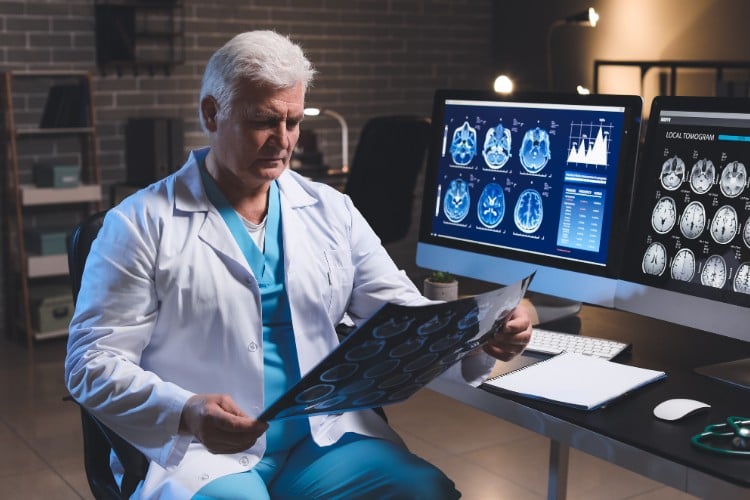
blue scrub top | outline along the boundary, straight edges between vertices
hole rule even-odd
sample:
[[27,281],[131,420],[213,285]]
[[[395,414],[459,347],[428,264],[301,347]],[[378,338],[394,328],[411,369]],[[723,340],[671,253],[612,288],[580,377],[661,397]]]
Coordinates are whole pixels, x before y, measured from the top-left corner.
[[[267,407],[281,396],[301,378],[291,319],[291,313],[284,278],[284,260],[279,188],[275,180],[270,187],[264,249],[261,251],[252,239],[239,216],[223,195],[214,181],[202,165],[201,175],[209,200],[217,208],[239,246],[258,281],[261,295],[263,335],[264,375],[264,400]],[[310,433],[308,419],[290,419],[281,421],[272,421],[266,434],[267,444],[266,454],[290,449]]]

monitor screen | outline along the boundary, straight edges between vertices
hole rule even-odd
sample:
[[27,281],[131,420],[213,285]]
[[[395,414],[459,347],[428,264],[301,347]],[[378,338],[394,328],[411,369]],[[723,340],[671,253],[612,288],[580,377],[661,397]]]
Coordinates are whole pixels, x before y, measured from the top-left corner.
[[432,117],[433,135],[426,173],[417,257],[418,265],[506,285],[536,271],[530,290],[577,301],[613,306],[617,277],[622,264],[625,234],[639,132],[641,98],[636,96],[596,95],[516,94],[508,96],[478,91],[442,90],[436,92]]
[[750,165],[750,104],[748,100],[692,97],[657,97],[653,102],[635,188],[632,224],[629,231],[627,258],[616,300],[617,308],[729,336],[750,340],[750,330],[747,326],[750,303],[750,190],[748,186],[748,169]]

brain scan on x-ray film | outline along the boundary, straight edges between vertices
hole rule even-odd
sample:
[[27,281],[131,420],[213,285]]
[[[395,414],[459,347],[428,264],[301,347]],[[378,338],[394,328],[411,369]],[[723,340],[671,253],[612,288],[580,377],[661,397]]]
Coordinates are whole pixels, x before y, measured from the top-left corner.
[[495,183],[489,183],[484,188],[478,200],[477,215],[480,222],[487,228],[494,228],[499,225],[503,218],[505,211],[505,199],[503,191],[500,185]]
[[453,136],[450,148],[450,152],[454,163],[461,166],[468,165],[476,155],[477,151],[477,134],[476,129],[472,128],[467,121],[463,125],[455,130]]
[[671,158],[667,159],[662,165],[660,177],[661,183],[664,188],[670,191],[678,189],[684,180],[686,175],[686,167],[684,161],[676,155]]
[[511,156],[511,132],[500,123],[495,127],[491,127],[487,132],[482,153],[484,159],[489,168],[494,169],[498,169],[504,166]]
[[464,180],[458,178],[451,181],[449,187],[446,191],[443,204],[443,209],[446,216],[450,221],[455,223],[463,220],[469,212],[470,202],[470,197],[468,185]]
[[739,267],[735,275],[733,282],[733,290],[736,292],[746,294],[750,294],[750,262],[743,262]]
[[519,152],[520,160],[523,167],[530,173],[537,173],[543,169],[551,157],[550,146],[550,138],[548,132],[542,129],[538,127],[527,131],[524,135]]
[[747,180],[747,173],[745,165],[743,163],[736,161],[732,161],[725,166],[722,172],[719,183],[721,192],[727,197],[732,198],[737,197],[744,190]]
[[690,178],[690,184],[693,191],[697,194],[703,194],[709,191],[712,185],[714,184],[716,176],[716,170],[712,161],[708,159],[701,159],[696,162],[691,169]]
[[517,227],[525,233],[534,233],[541,225],[543,217],[543,213],[542,198],[538,191],[531,189],[526,189],[520,195],[516,203],[514,213],[514,221]]

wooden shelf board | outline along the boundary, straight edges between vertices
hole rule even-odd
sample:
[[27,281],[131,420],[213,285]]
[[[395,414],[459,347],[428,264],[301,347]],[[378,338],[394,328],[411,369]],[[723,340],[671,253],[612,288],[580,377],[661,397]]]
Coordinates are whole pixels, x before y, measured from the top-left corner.
[[21,185],[21,201],[23,206],[46,205],[65,203],[90,202],[101,201],[102,197],[101,188],[99,184],[85,184],[77,187],[69,188],[40,188],[29,185]]
[[51,255],[30,255],[27,259],[28,277],[33,278],[57,276],[62,276],[68,274],[68,263],[67,254],[55,254]]

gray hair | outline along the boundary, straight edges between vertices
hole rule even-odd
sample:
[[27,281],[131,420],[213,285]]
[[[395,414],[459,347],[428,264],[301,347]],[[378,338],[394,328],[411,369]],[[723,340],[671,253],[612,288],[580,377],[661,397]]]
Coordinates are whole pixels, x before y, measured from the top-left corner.
[[268,30],[244,32],[235,36],[213,54],[206,65],[199,98],[199,115],[201,127],[205,130],[200,103],[207,96],[212,96],[219,104],[221,114],[228,114],[231,110],[231,103],[240,81],[247,81],[277,89],[288,89],[302,82],[305,93],[312,81],[315,71],[311,63],[305,56],[301,48],[287,37]]

